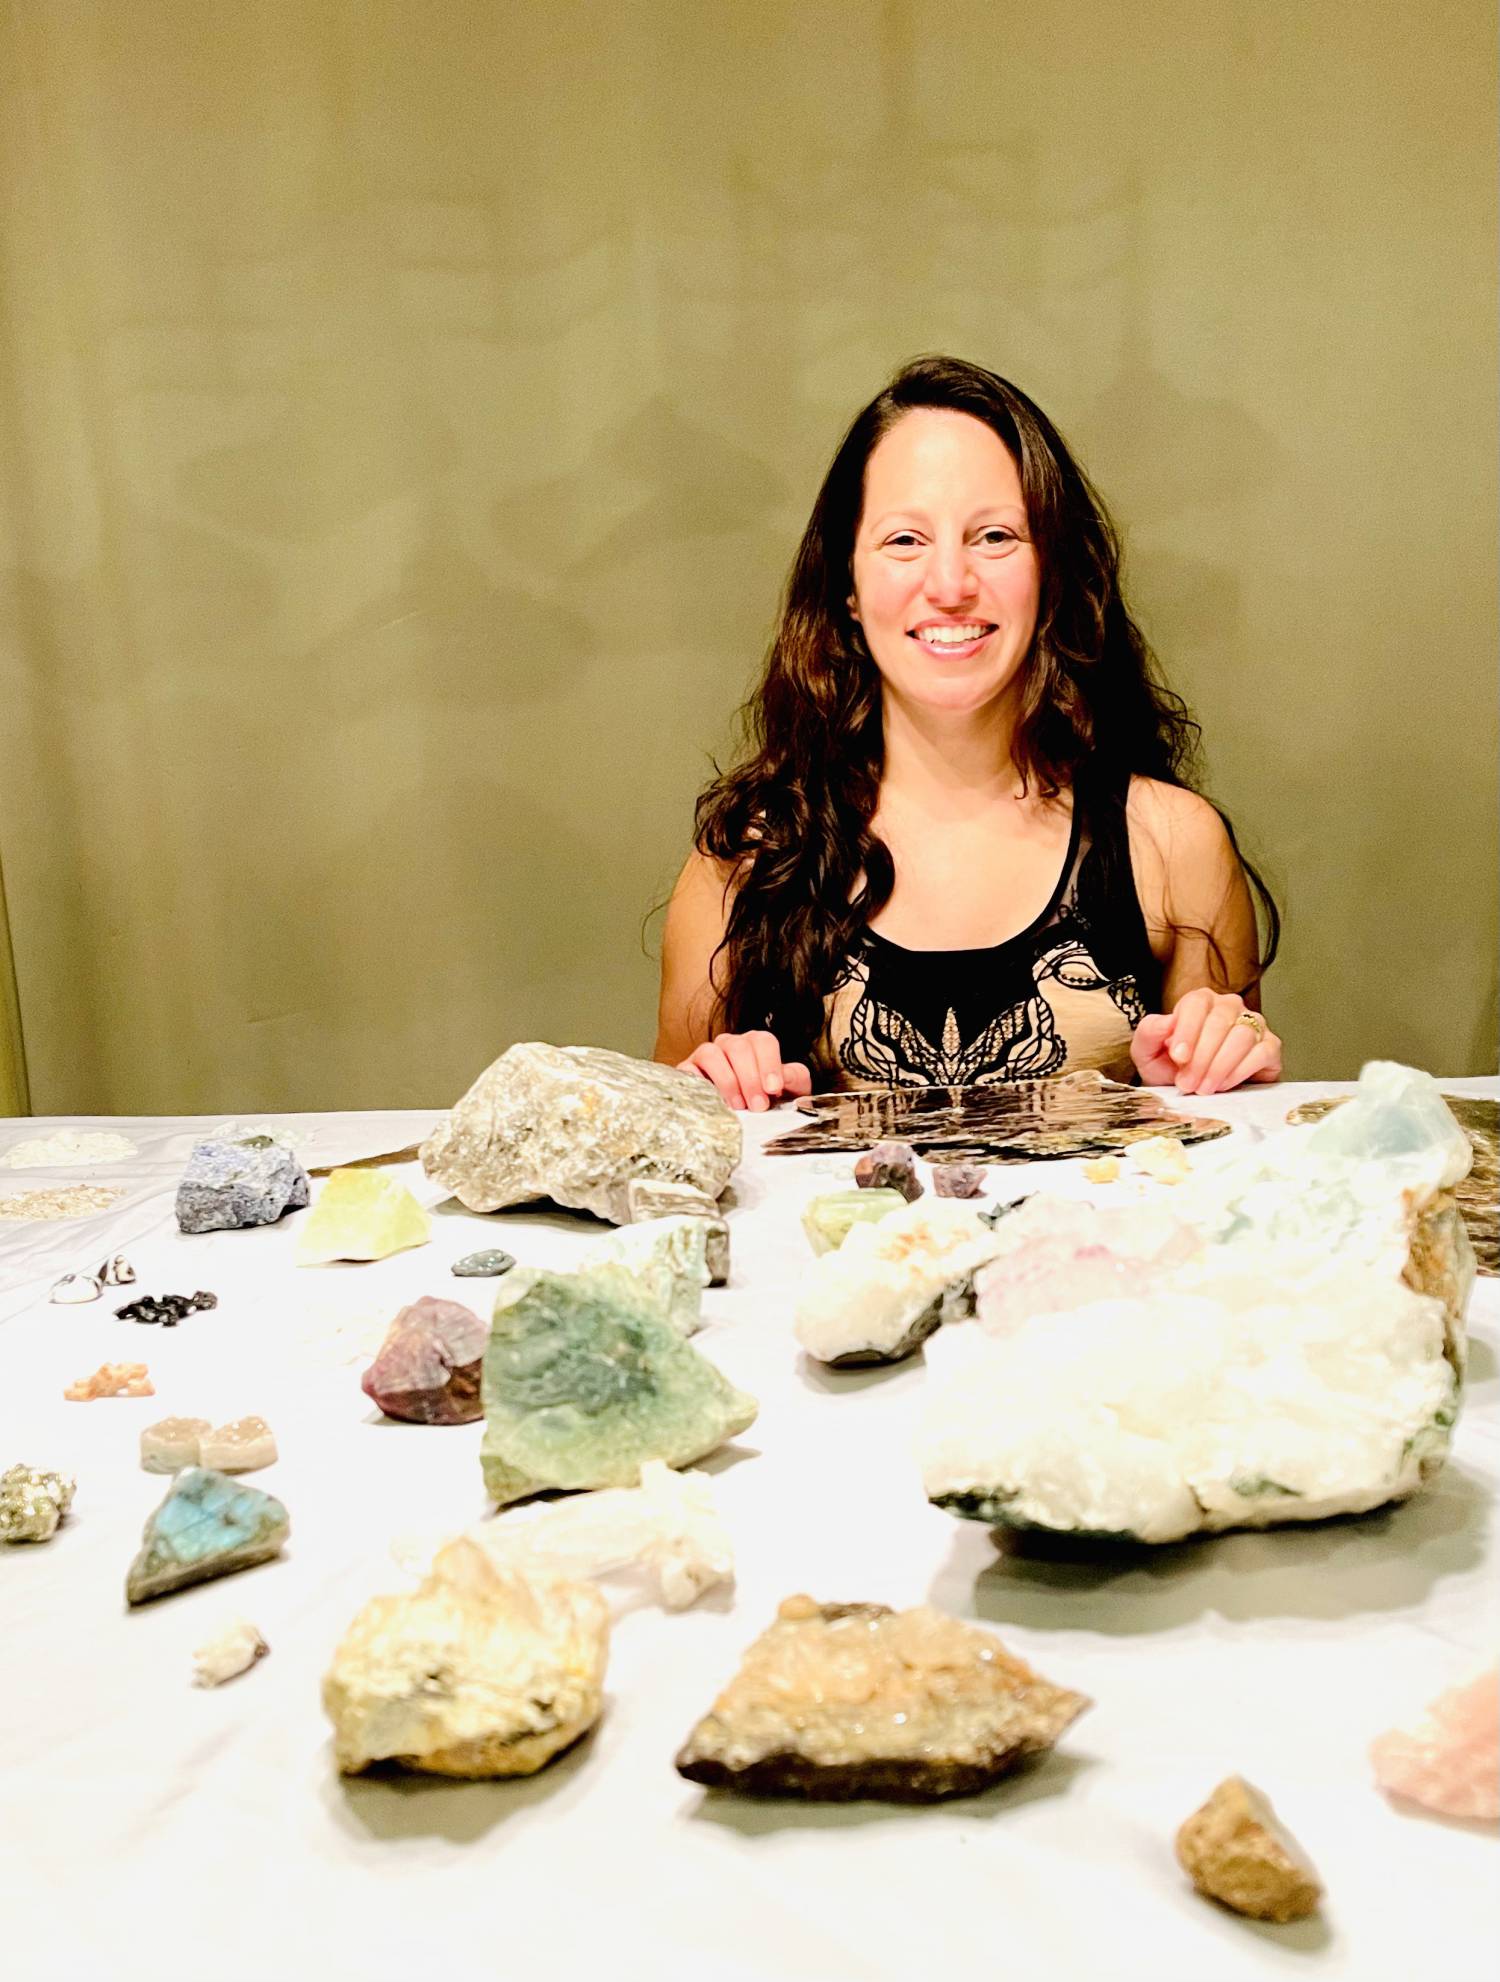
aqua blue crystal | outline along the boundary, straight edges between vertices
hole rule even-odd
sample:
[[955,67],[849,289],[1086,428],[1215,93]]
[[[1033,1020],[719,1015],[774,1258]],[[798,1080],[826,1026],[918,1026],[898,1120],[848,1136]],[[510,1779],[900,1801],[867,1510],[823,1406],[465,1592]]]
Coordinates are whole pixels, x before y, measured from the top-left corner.
[[189,1585],[257,1564],[279,1553],[289,1533],[289,1516],[283,1504],[270,1494],[211,1469],[190,1468],[177,1475],[162,1504],[152,1514],[143,1531],[143,1546],[128,1571],[126,1593],[129,1604],[143,1603]]

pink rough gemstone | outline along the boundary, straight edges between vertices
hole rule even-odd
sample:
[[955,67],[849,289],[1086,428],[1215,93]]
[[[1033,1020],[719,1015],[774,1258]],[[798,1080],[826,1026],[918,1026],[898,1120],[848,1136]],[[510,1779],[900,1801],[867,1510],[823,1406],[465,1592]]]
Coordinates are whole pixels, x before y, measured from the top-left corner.
[[1466,1685],[1450,1688],[1433,1701],[1417,1727],[1393,1730],[1375,1739],[1370,1752],[1378,1783],[1386,1792],[1413,1800],[1444,1815],[1493,1821],[1500,1819],[1500,1666],[1493,1667]]
[[471,1423],[483,1415],[480,1393],[483,1354],[490,1330],[471,1310],[455,1302],[427,1295],[399,1312],[374,1363],[361,1379],[363,1389],[387,1416],[425,1424]]

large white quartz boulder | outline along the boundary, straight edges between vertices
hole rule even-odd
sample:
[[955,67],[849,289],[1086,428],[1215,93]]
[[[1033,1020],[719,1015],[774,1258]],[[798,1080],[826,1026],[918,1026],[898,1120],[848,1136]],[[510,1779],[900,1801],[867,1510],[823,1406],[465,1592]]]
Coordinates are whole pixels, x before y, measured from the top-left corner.
[[1409,1495],[1441,1467],[1460,1402],[1472,1253],[1447,1187],[1462,1173],[1468,1147],[1422,1075],[1383,1066],[1368,1070],[1356,1099],[1314,1130],[1289,1130],[1249,1149],[1219,1155],[1174,1192],[1170,1209],[1105,1210],[1036,1197],[996,1228],[997,1250],[976,1281],[977,1325],[946,1332],[928,1352],[933,1382],[919,1452],[928,1497],[958,1513],[995,1524],[1166,1542],[1197,1532],[1360,1512]]
[[589,1211],[618,1225],[631,1221],[629,1185],[639,1179],[685,1184],[717,1200],[741,1156],[741,1126],[710,1083],[693,1074],[595,1047],[514,1044],[483,1072],[421,1148],[424,1171],[472,1210],[484,1212],[539,1199]]
[[872,1222],[854,1224],[841,1246],[808,1262],[795,1308],[794,1331],[799,1344],[817,1360],[836,1365],[888,1362],[911,1353],[946,1318],[967,1312],[974,1274],[996,1251],[1000,1239],[971,1202],[925,1196]]

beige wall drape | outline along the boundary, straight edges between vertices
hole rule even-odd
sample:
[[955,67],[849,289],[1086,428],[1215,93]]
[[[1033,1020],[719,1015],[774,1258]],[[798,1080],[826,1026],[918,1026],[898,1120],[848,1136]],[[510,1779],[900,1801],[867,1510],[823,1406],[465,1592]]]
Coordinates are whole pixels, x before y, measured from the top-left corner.
[[789,553],[841,426],[901,358],[940,348],[986,361],[1031,391],[1070,436],[1124,525],[1135,599],[1166,666],[1206,724],[1212,785],[1288,901],[1286,954],[1265,989],[1296,1074],[1342,1076],[1380,1054],[1451,1072],[1491,1068],[1495,1053],[1495,55],[1492,19],[1469,0],[1112,4],[996,11],[990,0],[762,0],[757,7],[303,0],[8,0],[0,6],[0,838],[34,1107],[51,1112],[443,1104],[512,1038],[586,1040],[650,1051],[655,971],[641,925],[684,854],[692,799],[759,656]]

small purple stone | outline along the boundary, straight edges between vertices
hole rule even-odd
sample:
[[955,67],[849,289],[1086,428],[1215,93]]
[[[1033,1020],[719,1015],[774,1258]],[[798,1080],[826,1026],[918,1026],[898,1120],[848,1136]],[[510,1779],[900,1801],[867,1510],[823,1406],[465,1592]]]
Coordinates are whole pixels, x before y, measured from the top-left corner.
[[475,1421],[484,1414],[480,1395],[483,1355],[490,1331],[477,1315],[459,1303],[427,1295],[398,1313],[373,1364],[360,1380],[364,1391],[387,1416],[423,1424],[461,1424]]
[[932,1177],[934,1191],[938,1196],[954,1198],[969,1199],[983,1195],[985,1186],[985,1168],[979,1165],[961,1163],[948,1165],[933,1165]]
[[897,1190],[910,1203],[923,1195],[923,1187],[916,1173],[916,1153],[909,1144],[887,1139],[878,1143],[858,1159],[854,1173],[856,1185],[861,1189],[890,1188]]

